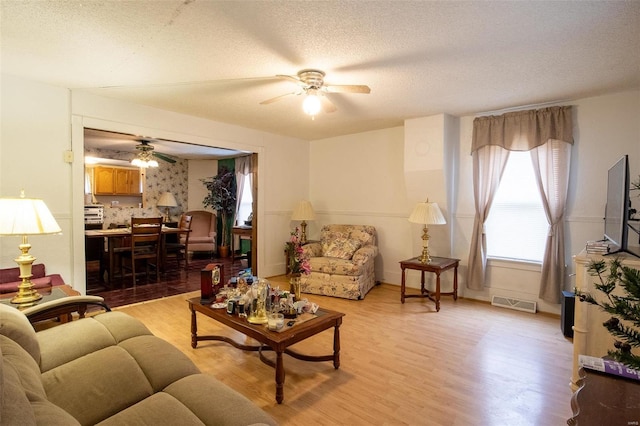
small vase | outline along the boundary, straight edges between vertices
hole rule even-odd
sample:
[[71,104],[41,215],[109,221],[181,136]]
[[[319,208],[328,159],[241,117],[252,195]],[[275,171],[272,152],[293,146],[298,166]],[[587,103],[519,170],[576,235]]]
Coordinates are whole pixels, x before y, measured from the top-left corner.
[[291,276],[290,281],[290,293],[294,295],[295,296],[295,300],[297,301],[301,300],[301,279],[299,274],[296,274]]

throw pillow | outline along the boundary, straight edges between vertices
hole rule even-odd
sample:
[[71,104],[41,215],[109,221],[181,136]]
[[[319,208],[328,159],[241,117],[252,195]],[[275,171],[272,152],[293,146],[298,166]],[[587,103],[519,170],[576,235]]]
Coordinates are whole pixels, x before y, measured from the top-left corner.
[[350,260],[355,252],[355,251],[359,249],[361,244],[359,240],[350,239],[344,238],[340,238],[327,242],[323,243],[323,256],[328,257],[333,257],[342,259],[346,260]]

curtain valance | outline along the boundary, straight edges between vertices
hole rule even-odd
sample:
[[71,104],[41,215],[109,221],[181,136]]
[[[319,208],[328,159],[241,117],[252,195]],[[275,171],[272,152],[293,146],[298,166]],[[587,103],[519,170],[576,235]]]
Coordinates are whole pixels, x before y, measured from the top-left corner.
[[573,144],[572,125],[572,106],[561,106],[539,109],[507,113],[499,116],[485,116],[475,118],[473,124],[472,153],[484,146],[495,145],[511,151],[528,151],[546,143],[551,139],[558,140]]

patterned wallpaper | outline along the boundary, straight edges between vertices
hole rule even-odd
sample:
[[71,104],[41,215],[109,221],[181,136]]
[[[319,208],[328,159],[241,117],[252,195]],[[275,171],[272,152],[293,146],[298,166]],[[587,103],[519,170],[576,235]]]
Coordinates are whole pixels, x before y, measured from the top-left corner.
[[[180,214],[187,210],[188,166],[188,160],[178,159],[174,164],[158,159],[159,168],[150,168],[146,170],[146,179],[144,191],[144,208],[139,208],[134,197],[99,197],[99,201],[104,205],[104,228],[108,228],[110,224],[129,224],[131,216],[142,217],[164,216],[165,208],[158,208],[156,204],[162,193],[166,191],[173,193],[176,199],[178,206],[169,210],[172,221],[177,221]],[[132,153],[101,149],[85,149],[85,155],[100,158],[123,160],[128,161],[132,160]],[[120,200],[121,206],[110,206],[110,200]]]

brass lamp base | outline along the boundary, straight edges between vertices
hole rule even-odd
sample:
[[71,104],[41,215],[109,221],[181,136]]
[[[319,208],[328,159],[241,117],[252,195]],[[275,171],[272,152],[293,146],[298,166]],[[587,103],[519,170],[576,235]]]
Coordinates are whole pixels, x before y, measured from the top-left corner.
[[15,297],[11,299],[11,303],[19,305],[18,308],[24,308],[32,306],[38,301],[42,299],[42,295],[41,295],[33,288],[33,284],[29,281],[25,284],[24,280],[23,283],[19,285],[18,289],[18,293]]
[[422,263],[429,263],[431,262],[431,258],[429,253],[428,248],[424,248],[420,257],[419,256],[419,261]]
[[305,245],[307,241],[307,237],[306,232],[307,223],[303,220],[301,223],[301,234],[300,243],[303,245]]
[[425,225],[423,229],[422,242],[423,240],[423,250],[419,260],[422,263],[429,263],[431,262],[431,258],[429,253],[428,244],[429,237],[428,233],[428,229],[426,225]]
[[38,294],[33,285],[30,279],[32,276],[32,264],[37,259],[28,253],[28,252],[31,247],[25,235],[22,242],[19,246],[22,253],[19,257],[13,260],[19,265],[20,271],[20,277],[22,281],[18,288],[18,292],[16,296],[11,299],[11,303],[19,305],[18,308],[24,308],[32,306],[39,300],[42,298],[42,295]]

